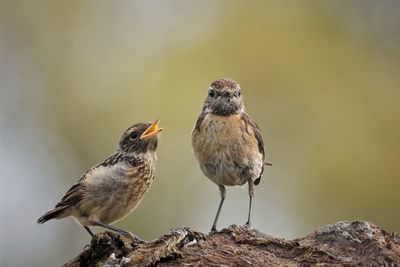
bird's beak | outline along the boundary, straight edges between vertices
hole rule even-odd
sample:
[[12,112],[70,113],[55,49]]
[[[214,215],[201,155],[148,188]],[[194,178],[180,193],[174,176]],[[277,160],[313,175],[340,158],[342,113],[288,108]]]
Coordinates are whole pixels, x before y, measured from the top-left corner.
[[156,119],[146,130],[141,136],[140,139],[143,139],[148,138],[153,136],[157,136],[164,128],[160,128],[158,127],[159,121],[159,119]]

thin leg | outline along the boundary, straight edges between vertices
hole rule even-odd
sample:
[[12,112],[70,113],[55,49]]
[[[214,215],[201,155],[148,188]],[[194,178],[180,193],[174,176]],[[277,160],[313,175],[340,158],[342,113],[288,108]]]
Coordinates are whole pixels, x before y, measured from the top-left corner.
[[226,190],[224,186],[223,185],[219,185],[220,192],[220,196],[221,198],[220,202],[214,222],[212,226],[211,232],[216,232],[217,230],[216,228],[219,216],[223,203],[225,199],[226,194]]
[[103,227],[116,232],[122,235],[132,239],[135,243],[143,243],[144,241],[140,239],[140,238],[128,231],[123,230],[114,226],[97,221],[93,223],[95,224],[95,225]]
[[95,235],[90,229],[88,226],[85,225],[83,226],[85,229],[91,236],[93,238]]
[[249,191],[250,200],[249,202],[248,219],[245,225],[250,227],[251,225],[251,215],[252,203],[254,196],[254,184],[252,180],[251,179],[248,181]]

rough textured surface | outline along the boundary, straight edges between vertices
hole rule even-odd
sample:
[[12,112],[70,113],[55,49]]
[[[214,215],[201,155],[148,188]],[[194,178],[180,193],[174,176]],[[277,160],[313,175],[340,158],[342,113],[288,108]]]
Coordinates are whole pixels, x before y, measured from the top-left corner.
[[244,227],[232,226],[219,232],[206,235],[187,228],[178,228],[154,241],[141,244],[130,244],[116,235],[108,232],[97,235],[80,255],[63,266],[316,266],[400,266],[400,236],[395,233],[388,233],[372,223],[357,221],[355,222],[339,222],[335,224],[326,226],[303,238],[292,240],[286,240],[265,235],[254,229]]

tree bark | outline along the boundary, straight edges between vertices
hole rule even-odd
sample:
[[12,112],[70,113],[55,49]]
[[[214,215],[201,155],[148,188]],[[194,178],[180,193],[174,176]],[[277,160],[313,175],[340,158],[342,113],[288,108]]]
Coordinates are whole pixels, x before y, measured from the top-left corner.
[[332,225],[328,225],[303,238],[288,240],[269,236],[247,227],[234,225],[215,233],[204,234],[185,227],[177,228],[153,241],[141,244],[133,244],[115,234],[107,232],[96,235],[82,253],[69,262],[63,265],[64,267],[81,266],[316,266],[400,266],[400,236],[395,233],[388,233],[370,222],[357,221],[353,222],[344,221]]

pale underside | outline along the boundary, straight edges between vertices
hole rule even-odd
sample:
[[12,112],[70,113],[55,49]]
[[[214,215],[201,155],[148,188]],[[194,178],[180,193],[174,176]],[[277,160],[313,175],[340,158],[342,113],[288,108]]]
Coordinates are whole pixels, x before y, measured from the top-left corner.
[[82,201],[66,210],[63,217],[69,216],[73,216],[77,221],[83,225],[94,225],[94,222],[99,221],[103,223],[110,224],[118,221],[124,218],[132,212],[139,204],[143,198],[144,194],[149,190],[154,178],[155,164],[151,164],[151,161],[156,161],[155,153],[147,160],[143,164],[133,167],[127,163],[122,162],[109,166],[99,166],[89,171],[86,175],[85,179],[81,181],[84,197]]
[[203,172],[210,180],[219,185],[225,185],[229,186],[242,185],[249,181],[249,179],[254,180],[260,177],[263,167],[263,157],[258,148],[258,144],[252,129],[241,120],[239,114],[230,116],[219,116],[211,114],[207,114],[201,124],[198,132],[193,135],[193,149],[196,157],[200,163],[200,167]]

